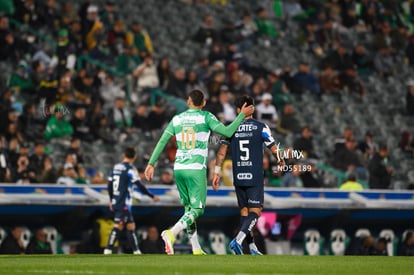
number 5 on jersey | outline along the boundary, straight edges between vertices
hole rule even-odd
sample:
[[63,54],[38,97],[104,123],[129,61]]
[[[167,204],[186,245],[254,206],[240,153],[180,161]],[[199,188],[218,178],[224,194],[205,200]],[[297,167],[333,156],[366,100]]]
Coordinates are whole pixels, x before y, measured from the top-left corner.
[[249,160],[250,156],[249,148],[247,147],[249,143],[249,140],[239,140],[239,147],[241,154],[240,153],[240,158],[242,161],[246,161]]

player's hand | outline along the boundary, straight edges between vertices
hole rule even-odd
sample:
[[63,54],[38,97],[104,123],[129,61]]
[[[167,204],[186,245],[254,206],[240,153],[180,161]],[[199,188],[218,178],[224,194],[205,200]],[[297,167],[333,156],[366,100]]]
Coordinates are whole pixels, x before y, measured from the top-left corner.
[[214,174],[212,180],[212,182],[213,190],[216,191],[219,189],[220,183],[220,175],[218,174]]
[[109,206],[110,211],[113,211],[112,203],[110,203]]
[[153,200],[154,202],[158,202],[160,200],[159,196],[155,195],[154,194]]
[[247,103],[244,103],[241,109],[241,113],[243,113],[247,118],[247,116],[251,116],[254,112],[254,107],[253,105],[247,106]]
[[144,172],[145,178],[146,176],[147,181],[151,181],[153,179],[154,173],[154,168],[153,166],[149,164],[149,166],[148,164]]

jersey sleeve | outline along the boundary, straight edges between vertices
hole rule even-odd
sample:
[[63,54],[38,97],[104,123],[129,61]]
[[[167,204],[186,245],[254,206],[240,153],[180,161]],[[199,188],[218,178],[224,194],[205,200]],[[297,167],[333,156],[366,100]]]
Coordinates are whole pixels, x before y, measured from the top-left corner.
[[136,185],[137,185],[141,192],[146,195],[152,198],[155,196],[142,184],[142,183],[139,176],[137,171],[136,168],[132,168],[128,171],[128,175],[131,181],[132,182]]
[[164,131],[153,152],[149,161],[149,164],[154,165],[155,163],[158,159],[160,155],[171,138],[172,136],[173,138],[174,134],[173,120],[171,120],[167,127]]
[[208,112],[208,114],[206,120],[209,127],[212,131],[222,135],[226,137],[231,137],[235,132],[245,117],[244,113],[240,113],[232,123],[227,126],[226,126],[221,122],[212,114]]
[[262,130],[262,135],[263,141],[266,147],[270,148],[271,147],[275,144],[275,141],[272,135],[270,128],[265,124]]

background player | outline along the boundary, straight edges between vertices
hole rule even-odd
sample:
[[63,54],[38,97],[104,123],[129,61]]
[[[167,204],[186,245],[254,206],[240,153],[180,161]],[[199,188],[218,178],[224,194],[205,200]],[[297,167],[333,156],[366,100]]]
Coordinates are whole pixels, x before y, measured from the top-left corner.
[[134,183],[138,186],[142,192],[150,197],[155,201],[159,201],[159,197],[150,193],[146,187],[141,182],[136,169],[133,164],[136,158],[136,150],[132,147],[128,147],[124,149],[122,162],[115,165],[110,173],[108,181],[108,191],[110,199],[109,207],[114,213],[114,227],[110,233],[107,247],[104,251],[104,254],[112,254],[114,244],[118,237],[120,232],[124,229],[124,224],[126,224],[127,236],[128,240],[132,246],[134,254],[142,254],[138,247],[138,240],[135,231],[135,223],[131,212],[132,200],[131,196],[133,191]]
[[[278,157],[279,151],[271,134],[271,131],[267,125],[252,118],[252,116],[246,116],[245,119],[231,138],[222,141],[217,154],[216,165],[212,182],[214,190],[218,190],[220,182],[220,178],[221,166],[225,158],[228,147],[230,146],[232,156],[233,178],[238,203],[240,210],[240,230],[237,236],[230,243],[230,247],[235,254],[243,254],[242,243],[245,238],[249,245],[250,253],[256,255],[261,255],[254,242],[252,231],[263,208],[264,196],[263,148],[263,144],[270,149],[274,157],[279,161],[279,165],[284,165],[282,158]],[[254,100],[249,96],[243,96],[236,101],[237,112],[240,112],[241,106],[254,106]]]
[[177,115],[171,120],[157,144],[146,168],[145,173],[147,180],[152,180],[154,172],[154,165],[166,145],[173,136],[176,136],[177,150],[174,165],[174,173],[182,205],[184,205],[185,213],[171,229],[164,230],[161,235],[165,243],[166,254],[174,254],[173,244],[175,240],[175,236],[182,230],[186,229],[192,245],[193,255],[205,254],[202,250],[198,240],[196,228],[196,221],[204,212],[207,190],[207,178],[206,167],[208,151],[208,144],[210,132],[213,131],[227,137],[232,136],[240,124],[243,120],[245,116],[250,116],[254,110],[253,106],[248,107],[244,106],[240,106],[240,113],[234,121],[228,126],[224,126],[214,115],[209,112],[202,110],[206,103],[203,93],[199,90],[195,89],[190,94],[187,101],[189,108],[187,111]]

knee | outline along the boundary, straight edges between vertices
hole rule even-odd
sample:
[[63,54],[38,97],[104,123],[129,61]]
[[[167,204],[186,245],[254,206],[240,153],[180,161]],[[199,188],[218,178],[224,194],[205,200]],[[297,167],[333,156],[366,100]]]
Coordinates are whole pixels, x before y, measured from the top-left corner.
[[197,209],[192,209],[193,214],[195,219],[199,218],[200,217],[204,214],[204,208],[195,208]]

